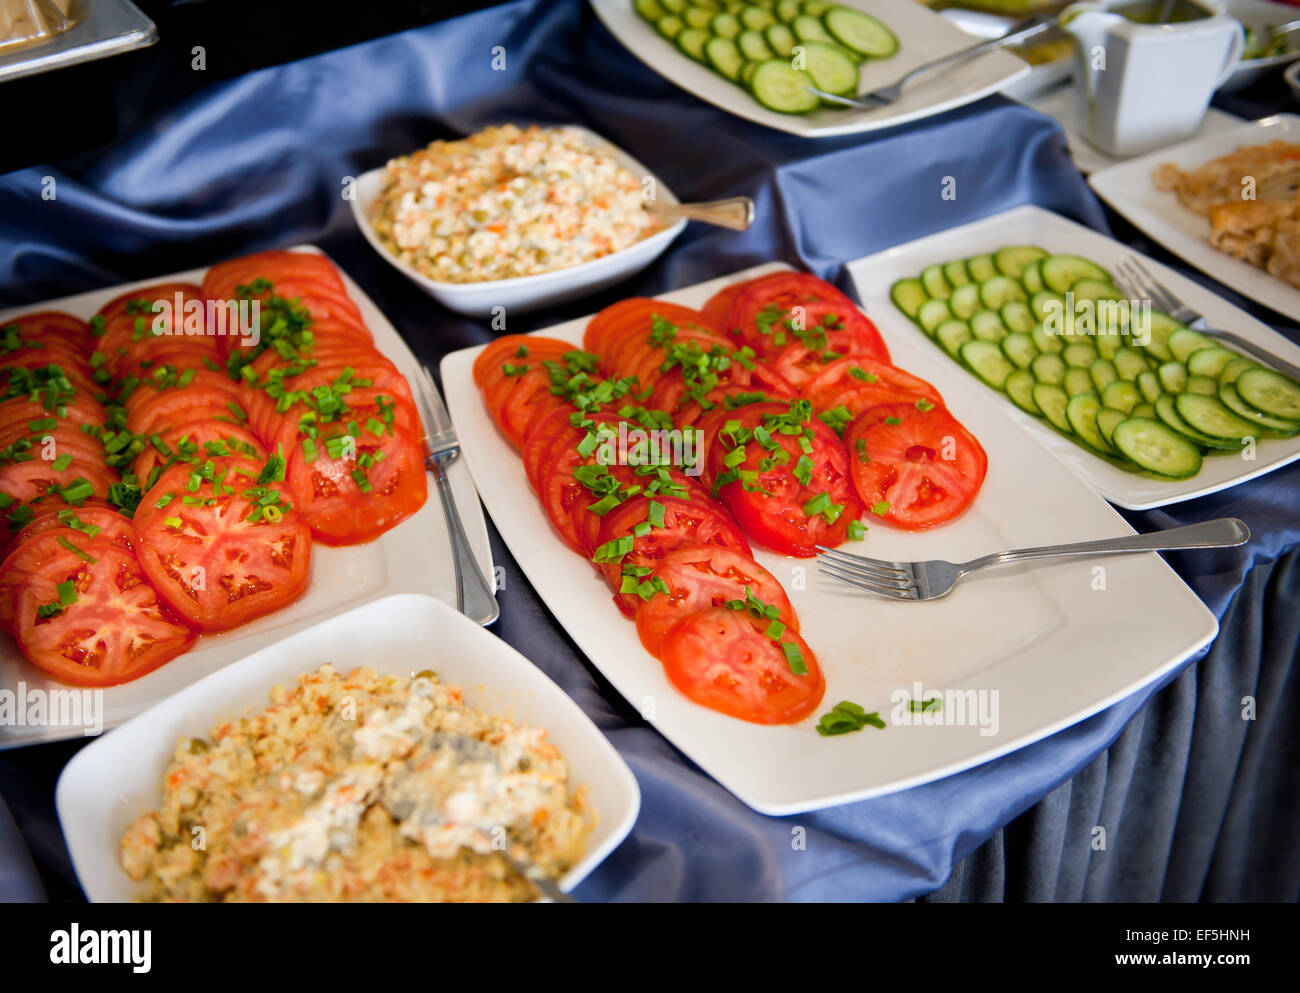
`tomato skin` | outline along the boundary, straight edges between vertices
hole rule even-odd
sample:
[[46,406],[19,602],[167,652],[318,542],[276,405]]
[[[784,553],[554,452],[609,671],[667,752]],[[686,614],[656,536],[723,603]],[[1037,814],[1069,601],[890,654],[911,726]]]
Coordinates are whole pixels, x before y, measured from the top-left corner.
[[730,549],[714,546],[683,545],[665,554],[653,571],[669,589],[667,593],[660,592],[638,603],[636,615],[637,631],[643,645],[651,655],[660,656],[665,638],[678,624],[700,610],[722,606],[728,601],[746,598],[746,589],[763,601],[778,608],[780,620],[795,631],[800,630],[793,608],[778,580],[751,557]]
[[937,406],[944,406],[942,395],[931,384],[890,364],[863,355],[846,357],[828,365],[804,387],[804,394],[820,412],[844,405],[854,417],[869,407],[886,403],[926,401]]
[[811,649],[799,634],[787,628],[780,640],[798,645],[808,672],[798,676],[791,671],[783,650],[763,632],[767,622],[754,620],[747,611],[716,607],[697,612],[676,626],[664,639],[661,658],[667,677],[686,697],[701,705],[741,720],[764,725],[793,724],[814,713],[825,694],[825,679]]
[[[810,274],[795,272],[778,272],[749,281],[733,298],[730,325],[734,332],[760,356],[770,357],[790,343],[801,340],[783,326],[782,318],[800,308],[802,331],[826,326],[825,346],[841,354],[866,353],[888,362],[889,353],[876,327],[847,296],[832,285]],[[776,323],[760,320],[766,311],[777,314]],[[826,318],[833,316],[833,325],[825,325]]]
[[[14,623],[15,641],[32,664],[67,684],[96,687],[116,685],[141,677],[190,648],[195,634],[168,611],[146,578],[135,555],[101,535],[92,539],[69,529],[53,529],[38,535],[23,548],[33,562],[33,569],[17,595]],[[53,618],[40,618],[38,607],[58,601],[58,583],[73,582],[78,599]],[[57,543],[62,536],[96,560],[91,564]]]
[[229,418],[233,416],[229,404],[234,403],[242,407],[250,392],[247,387],[230,379],[225,373],[198,368],[187,386],[175,385],[163,388],[147,381],[140,384],[126,399],[127,426],[133,433],[147,435],[166,430],[179,423],[222,416]]
[[[473,377],[476,384],[484,390],[499,378],[504,376],[502,365],[528,365],[539,364],[544,361],[561,361],[564,356],[578,347],[559,339],[522,334],[510,334],[496,339],[485,347],[476,358],[473,367]],[[517,354],[521,348],[525,350],[524,356]]]
[[[951,520],[964,511],[976,496],[987,473],[988,458],[978,440],[941,405],[924,411],[910,403],[893,403],[868,408],[845,430],[845,440],[850,453],[854,484],[867,509],[872,510],[883,501],[890,504],[883,514],[877,514],[885,523],[906,530],[923,530]],[[858,454],[859,441],[868,461],[864,462]]]
[[[59,518],[60,513],[70,510],[81,524],[101,528],[99,534],[107,535],[110,541],[129,549],[133,547],[134,532],[132,521],[106,502],[92,498],[78,507],[71,506],[61,499],[46,498],[50,503],[44,501],[34,506],[34,516],[9,542],[0,559],[0,576],[4,570],[4,562],[27,541],[39,534],[55,528],[68,527]],[[0,591],[0,630],[8,630],[5,619],[7,612],[4,603],[4,595]],[[5,582],[0,577],[0,587]]]
[[4,493],[25,504],[46,494],[50,486],[66,486],[83,477],[93,485],[94,496],[106,497],[110,486],[119,478],[103,464],[102,460],[82,454],[72,454],[71,460],[62,471],[54,468],[55,463],[46,461],[38,457],[30,461],[11,464],[0,470],[0,493]]
[[552,411],[567,405],[566,400],[551,393],[551,380],[549,372],[540,367],[534,367],[521,376],[514,378],[513,388],[506,392],[502,404],[499,423],[510,442],[518,450],[522,448],[529,430]]
[[732,309],[735,298],[743,291],[746,283],[735,283],[724,287],[713,295],[701,308],[701,312],[709,324],[728,334],[733,330],[730,322]]

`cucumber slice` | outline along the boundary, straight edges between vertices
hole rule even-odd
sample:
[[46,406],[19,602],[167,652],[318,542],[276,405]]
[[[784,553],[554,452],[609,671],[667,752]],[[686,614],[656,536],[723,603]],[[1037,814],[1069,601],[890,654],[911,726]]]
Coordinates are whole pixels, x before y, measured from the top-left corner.
[[705,54],[709,64],[721,75],[734,82],[739,82],[741,69],[745,61],[733,39],[722,37],[713,37],[705,44]]
[[1063,298],[1049,291],[1039,291],[1031,296],[1029,300],[1029,307],[1039,322],[1044,322],[1050,317],[1059,320],[1059,316],[1064,310],[1064,303]]
[[[765,40],[776,56],[787,59],[791,57],[797,40],[789,26],[784,23],[776,23],[768,27],[764,32]],[[790,0],[796,4],[797,0]]]
[[1093,279],[1112,282],[1108,273],[1099,266],[1087,259],[1076,255],[1053,255],[1040,260],[1041,274],[1047,288],[1062,295],[1081,279]]
[[686,28],[678,34],[675,40],[677,47],[694,60],[707,64],[707,60],[704,53],[705,46],[712,36],[706,30],[694,28]]
[[1031,296],[1044,290],[1044,285],[1041,274],[1041,266],[1040,261],[1036,260],[1028,263],[1021,272],[1020,279],[1027,293]]
[[1112,358],[1119,378],[1124,380],[1135,381],[1140,373],[1148,368],[1146,360],[1141,353],[1130,347],[1125,346],[1119,349]]
[[1038,405],[1033,398],[1033,392],[1036,382],[1032,374],[1025,369],[1016,369],[1007,378],[1004,384],[1005,391],[1012,402],[1026,412],[1040,417],[1042,412]]
[[933,335],[939,324],[947,320],[953,319],[953,315],[945,301],[937,299],[929,299],[919,308],[916,320],[928,335]]
[[940,299],[949,299],[952,289],[944,276],[942,264],[927,266],[920,275],[920,280],[929,296]]
[[1189,425],[1178,412],[1174,396],[1170,394],[1162,394],[1154,406],[1159,420],[1175,431],[1204,448],[1238,448],[1237,443],[1227,442],[1204,435]]
[[1006,335],[999,343],[1005,356],[1019,369],[1028,369],[1032,362],[1039,354],[1031,336],[1022,332],[1015,332]]
[[1067,368],[1063,385],[1065,392],[1072,397],[1079,394],[1093,392],[1093,386],[1091,378],[1086,369],[1080,368]]
[[981,308],[978,285],[972,282],[954,288],[949,299],[949,304],[955,316],[963,320],[967,320]]
[[1065,346],[1062,356],[1067,366],[1085,370],[1089,369],[1098,358],[1096,350],[1092,345],[1085,342],[1075,342]]
[[963,320],[951,319],[943,322],[935,329],[933,337],[952,358],[960,361],[960,348],[967,342],[973,340],[973,336],[967,324]]
[[1138,417],[1146,417],[1152,419],[1158,419],[1154,405],[1147,402],[1143,402],[1134,407],[1131,416]]
[[1127,412],[1123,412],[1103,405],[1097,413],[1097,426],[1106,442],[1113,447],[1113,436],[1116,426],[1130,416]]
[[1092,302],[1098,331],[1119,332],[1125,331],[1129,328],[1131,319],[1131,307],[1129,302],[1125,300],[1115,300],[1103,297]]
[[812,85],[812,78],[806,71],[794,69],[787,59],[772,59],[759,64],[750,78],[749,89],[757,101],[766,108],[780,113],[797,114],[810,112],[820,106],[821,100],[807,88]]
[[1094,337],[1093,343],[1102,358],[1112,360],[1123,346],[1123,336],[1116,330],[1105,330],[1099,329]]
[[997,312],[993,310],[983,310],[972,316],[968,322],[975,337],[980,340],[996,343],[1001,341],[1008,333]]
[[1235,382],[1237,391],[1243,401],[1263,413],[1280,419],[1300,421],[1300,384],[1270,369],[1261,367],[1244,371]]
[[1049,333],[1041,323],[1032,328],[1031,335],[1038,350],[1044,353],[1057,354],[1063,351],[1065,345],[1060,336]]
[[1100,300],[1117,301],[1123,301],[1123,297],[1118,288],[1108,281],[1094,278],[1085,277],[1074,283],[1069,290],[1077,301],[1082,300],[1095,302]]
[[820,17],[832,7],[837,5],[827,0],[803,0],[801,5],[804,13],[816,17]]
[[1217,379],[1207,376],[1190,375],[1187,379],[1186,393],[1217,397],[1218,389]]
[[994,310],[1001,308],[1006,302],[1018,300],[1024,301],[1026,296],[1019,282],[1011,277],[1003,275],[999,275],[979,282],[980,298],[985,307]]
[[955,288],[972,282],[964,264],[963,260],[956,260],[943,265],[943,272],[950,286]]
[[899,46],[897,37],[885,24],[873,17],[858,10],[840,6],[831,6],[822,16],[826,30],[840,44],[860,55],[875,58],[886,58],[896,53]]
[[740,81],[742,85],[748,88],[752,79],[753,74],[761,63],[754,61],[746,61],[741,70]]
[[667,14],[659,19],[656,23],[656,28],[661,35],[670,41],[675,39],[686,27],[685,22],[679,17],[674,14]]
[[1213,345],[1196,351],[1187,360],[1188,372],[1192,374],[1217,378],[1228,363],[1238,356],[1228,349]]
[[802,6],[798,0],[778,0],[774,9],[775,13],[779,20],[788,24],[803,13]]
[[687,0],[660,0],[660,5],[668,13],[675,15],[681,15],[689,4]]
[[1103,358],[1098,358],[1089,367],[1089,373],[1099,397],[1108,386],[1117,381],[1118,375],[1113,363]]
[[1036,322],[1033,314],[1026,303],[1022,300],[1009,300],[1000,307],[1000,314],[1005,325],[1012,331],[1026,334],[1031,332]]
[[1184,327],[1175,330],[1168,336],[1167,345],[1175,361],[1186,363],[1194,352],[1214,345],[1212,341],[1199,333],[1188,328]]
[[1163,393],[1163,388],[1156,373],[1149,370],[1145,370],[1139,374],[1135,381],[1139,388],[1145,402],[1154,404]]
[[1111,454],[1112,450],[1098,427],[1097,418],[1101,405],[1097,396],[1089,391],[1072,396],[1067,404],[1066,416],[1074,433],[1086,446],[1104,454]]
[[1064,382],[1067,369],[1062,359],[1057,355],[1044,353],[1032,360],[1029,368],[1036,381],[1047,384],[1061,386]]
[[1220,383],[1218,396],[1225,406],[1239,416],[1275,434],[1290,437],[1300,434],[1300,421],[1293,421],[1272,417],[1255,410],[1241,400],[1234,383]]
[[991,254],[984,254],[971,257],[966,260],[966,267],[973,281],[982,282],[999,274]]
[[793,32],[801,43],[816,41],[830,43],[835,43],[835,39],[827,32],[819,17],[805,13],[796,18],[791,24]]
[[1174,357],[1168,346],[1168,340],[1172,333],[1185,327],[1170,316],[1157,311],[1149,311],[1133,320],[1130,330],[1136,344],[1142,347],[1161,362],[1168,361]]
[[689,28],[707,30],[716,11],[700,6],[690,5],[680,15]]
[[1003,389],[1007,377],[1016,369],[1005,357],[999,347],[991,342],[978,340],[972,340],[961,346],[960,353],[962,360],[988,385],[999,390]]
[[1202,466],[1202,456],[1195,445],[1159,421],[1144,417],[1129,417],[1113,429],[1112,444],[1127,458],[1143,469],[1164,477],[1177,479],[1195,476]]
[[891,298],[897,307],[909,318],[915,320],[920,307],[928,299],[928,295],[919,280],[906,278],[895,282],[891,288]]
[[1157,368],[1156,373],[1164,393],[1179,394],[1186,390],[1187,375],[1185,366],[1178,362],[1171,361],[1163,364]]
[[750,61],[759,62],[776,57],[776,53],[768,45],[762,32],[752,29],[743,31],[735,40],[738,47],[745,58]]
[[1020,279],[1025,268],[1032,262],[1039,261],[1048,257],[1048,252],[1036,246],[1023,245],[1004,247],[995,252],[993,257],[995,265],[1002,274],[1015,279]]
[[656,0],[634,0],[634,8],[641,17],[652,24],[657,24],[658,19],[664,16],[669,12]]
[[1219,383],[1234,383],[1240,374],[1251,368],[1259,368],[1260,364],[1254,360],[1241,356],[1236,356],[1223,367],[1218,376]]
[[715,14],[710,23],[710,29],[715,36],[726,39],[735,39],[741,32],[743,28],[738,16],[726,11]]
[[1068,435],[1073,433],[1066,414],[1069,398],[1060,386],[1039,382],[1033,388],[1032,397],[1046,419],[1060,431]]
[[742,10],[739,16],[743,26],[751,31],[761,32],[777,21],[776,17],[769,11],[759,6],[749,6]]
[[1255,426],[1226,407],[1217,397],[1191,393],[1184,393],[1175,398],[1175,408],[1182,419],[1193,429],[1203,435],[1239,446],[1243,439],[1256,433]]
[[1134,383],[1124,380],[1116,380],[1105,387],[1100,396],[1102,403],[1107,407],[1129,414],[1142,402],[1142,394]]
[[803,45],[805,51],[806,69],[812,77],[817,88],[825,92],[840,95],[856,95],[859,81],[859,68],[841,46],[808,39]]

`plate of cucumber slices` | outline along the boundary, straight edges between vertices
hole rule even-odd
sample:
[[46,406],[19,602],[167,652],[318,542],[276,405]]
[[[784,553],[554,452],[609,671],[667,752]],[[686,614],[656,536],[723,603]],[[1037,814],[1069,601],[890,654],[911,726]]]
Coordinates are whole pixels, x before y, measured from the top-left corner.
[[[848,267],[866,311],[883,327],[908,326],[951,359],[951,374],[976,378],[1004,401],[1003,408],[1114,504],[1133,510],[1162,506],[1218,491],[1300,459],[1300,384],[1151,308],[1149,300],[1127,298],[1113,279],[1114,265],[1133,252],[1110,238],[1038,207],[1022,207],[850,262]],[[1206,317],[1209,326],[1231,330],[1292,363],[1300,361],[1300,348],[1201,286],[1145,257],[1140,260],[1168,289]]]
[[613,35],[639,59],[676,84],[731,114],[783,131],[809,137],[826,137],[876,130],[936,114],[994,93],[1029,71],[1025,62],[1003,51],[993,51],[940,72],[920,76],[895,104],[871,110],[848,108],[818,98],[811,88],[850,98],[889,84],[914,68],[973,44],[972,36],[915,0],[591,0],[594,10]]

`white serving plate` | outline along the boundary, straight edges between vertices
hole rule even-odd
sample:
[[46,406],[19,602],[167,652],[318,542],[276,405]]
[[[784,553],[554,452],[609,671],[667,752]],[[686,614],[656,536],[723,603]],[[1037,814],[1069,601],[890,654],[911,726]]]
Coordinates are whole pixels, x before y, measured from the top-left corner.
[[918,275],[925,266],[986,252],[1005,245],[1035,244],[1055,253],[1078,253],[1109,269],[1125,256],[1137,256],[1161,283],[1208,318],[1212,324],[1230,329],[1293,362],[1300,361],[1300,349],[1263,324],[1193,281],[1107,237],[1053,213],[1034,206],[1024,206],[849,262],[848,267],[865,310],[878,322],[897,329],[894,340],[901,334],[925,347],[947,363],[948,370],[978,386],[1015,421],[1110,502],[1137,511],[1167,505],[1223,490],[1300,459],[1300,438],[1258,440],[1254,461],[1248,461],[1235,453],[1207,456],[1200,474],[1186,480],[1168,480],[1126,471],[1088,452],[1050,427],[1046,422],[1017,409],[1009,399],[985,386],[945,354],[897,310],[888,294],[895,279]]
[[[385,169],[381,167],[358,176],[355,197],[350,201],[355,222],[370,245],[386,261],[447,308],[472,317],[488,317],[498,306],[519,313],[560,303],[599,291],[644,269],[662,254],[687,224],[685,218],[615,253],[567,268],[534,275],[483,282],[458,284],[433,280],[391,254],[374,231],[370,218],[374,201],[382,190]],[[679,202],[670,189],[639,161],[595,133],[575,125],[567,126],[581,133],[591,145],[611,155],[633,176],[653,180],[656,200],[672,206]]]
[[[457,602],[450,541],[436,488],[430,479],[428,500],[418,513],[369,544],[338,548],[313,543],[310,586],[305,594],[289,607],[227,632],[200,637],[191,651],[133,682],[101,691],[103,727],[115,726],[210,673],[287,636],[368,601],[403,592],[427,593],[453,605]],[[134,288],[174,281],[201,283],[205,267],[49,301],[0,313],[0,325],[19,314],[49,309],[66,311],[86,320],[110,300]],[[339,269],[346,288],[374,337],[376,346],[410,380],[420,364],[390,322],[350,277]],[[485,576],[493,575],[490,545],[477,495],[465,467],[452,464],[449,476],[465,528]],[[10,636],[0,633],[0,693],[39,690],[43,693],[67,688],[27,662]],[[84,723],[30,726],[0,724],[0,749],[77,737],[87,732]],[[320,253],[312,245],[294,249]]]
[[1088,180],[1096,193],[1119,213],[1165,247],[1225,285],[1291,319],[1300,322],[1300,290],[1262,270],[1210,247],[1210,221],[1182,205],[1175,193],[1157,191],[1150,174],[1160,163],[1171,162],[1184,169],[1197,167],[1240,146],[1266,143],[1273,140],[1300,141],[1300,116],[1283,114],[1247,123],[1211,136],[1200,137],[1092,174]]
[[[1290,49],[1282,54],[1264,58],[1241,60],[1227,80],[1219,88],[1219,92],[1231,92],[1244,89],[1261,81],[1271,74],[1300,58],[1300,48],[1293,47],[1300,44],[1300,33],[1293,32],[1289,35]],[[1258,30],[1266,27],[1278,27],[1297,18],[1297,9],[1292,6],[1267,0],[1224,0],[1222,6],[1230,16],[1235,18],[1247,28]]]
[[[937,114],[993,94],[1029,71],[1028,63],[1000,49],[919,78],[905,89],[902,98],[893,105],[872,110],[826,108],[807,115],[787,115],[765,109],[743,87],[728,80],[684,54],[636,13],[631,0],[590,0],[593,9],[611,33],[639,60],[697,97],[739,117],[798,136],[818,138],[874,131]],[[882,20],[899,38],[899,51],[889,59],[867,61],[862,67],[859,94],[893,83],[911,69],[974,44],[971,37],[949,20],[914,0],[844,0],[843,5],[857,8]]]
[[[1169,671],[1215,636],[1216,619],[1157,555],[1111,558],[1105,565],[1106,591],[1093,591],[1095,561],[1078,561],[984,574],[938,602],[902,603],[857,596],[817,574],[814,563],[757,550],[756,558],[784,584],[828,680],[823,708],[797,725],[768,727],[738,721],[694,704],[675,690],[614,604],[601,577],[556,536],[526,479],[519,457],[495,428],[471,379],[476,347],[445,356],[442,367],[449,407],[483,501],[512,553],[555,617],[611,684],[674,745],[748,805],[768,815],[792,814],[900,790],[974,766],[1050,734],[1106,707]],[[997,399],[930,344],[906,332],[905,319],[871,306],[898,364],[940,387],[950,407],[987,449],[991,468],[978,500],[959,520],[931,532],[909,533],[874,524],[856,551],[892,560],[946,558],[960,561],[997,550],[1129,534],[1130,527],[1075,474],[1051,457],[1001,411]],[[927,690],[997,690],[998,733],[983,736],[978,725],[898,726],[824,738],[814,731],[819,714],[848,699],[891,720],[892,695],[919,682]],[[699,307],[718,287],[783,267],[768,265],[666,294],[663,299]],[[587,320],[583,318],[537,333],[579,343]]]
[[543,729],[568,761],[571,785],[584,787],[596,818],[585,856],[560,882],[565,891],[572,889],[622,841],[636,820],[640,802],[638,784],[624,761],[581,709],[551,680],[517,651],[440,601],[411,593],[383,598],[337,616],[260,651],[183,689],[79,752],[61,773],[56,792],[56,808],[77,876],[88,898],[94,902],[129,902],[137,889],[119,865],[119,842],[127,827],[141,814],[159,807],[164,775],[177,739],[208,736],[216,724],[266,707],[272,686],[294,686],[298,676],[329,662],[344,673],[355,666],[369,666],[381,673],[407,676],[431,667],[443,681],[462,687],[468,704],[489,713]]

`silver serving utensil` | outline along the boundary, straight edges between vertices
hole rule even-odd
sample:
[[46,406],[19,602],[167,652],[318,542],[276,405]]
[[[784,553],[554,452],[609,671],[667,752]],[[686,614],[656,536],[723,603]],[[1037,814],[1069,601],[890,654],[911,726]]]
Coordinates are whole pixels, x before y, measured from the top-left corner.
[[457,588],[457,609],[471,619],[482,625],[489,625],[499,617],[499,607],[490,585],[483,574],[464,530],[445,469],[458,457],[460,448],[454,427],[430,371],[422,364],[419,374],[414,377],[415,395],[424,432],[423,443],[426,450],[425,465],[435,478],[451,541]]
[[1040,14],[1026,19],[1011,27],[1006,34],[980,42],[914,68],[893,83],[855,98],[850,98],[808,87],[811,91],[825,100],[842,105],[872,110],[895,103],[900,99],[903,87],[917,76],[960,62],[973,58],[1000,47],[1020,41],[1046,30],[1057,23],[1060,14]]
[[1249,541],[1250,533],[1244,522],[1234,518],[1223,518],[1197,524],[1139,535],[1008,551],[986,555],[964,563],[953,563],[942,560],[915,562],[894,562],[869,558],[819,546],[818,566],[820,571],[860,590],[894,600],[917,601],[937,599],[946,595],[964,577],[985,568],[1033,560],[1193,548],[1235,547]]
[[651,200],[644,202],[645,209],[665,221],[673,221],[684,218],[739,231],[745,230],[753,223],[755,208],[752,199],[742,196],[708,202],[672,204]]
[[1206,337],[1228,342],[1295,380],[1300,381],[1300,367],[1280,358],[1253,342],[1232,332],[1208,327],[1202,315],[1184,303],[1159,282],[1134,256],[1123,258],[1115,267],[1116,284],[1129,298],[1149,300],[1154,308],[1168,315],[1178,322],[1193,328]]
[[542,872],[537,866],[530,861],[518,858],[505,851],[499,852],[511,868],[534,884],[542,894],[543,899],[535,902],[566,903],[578,903],[576,899],[561,890],[556,880]]

